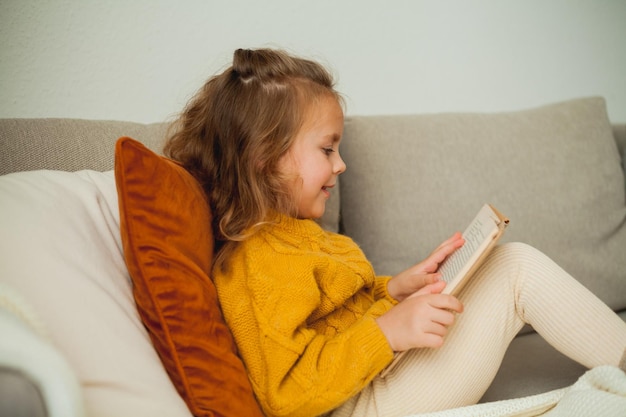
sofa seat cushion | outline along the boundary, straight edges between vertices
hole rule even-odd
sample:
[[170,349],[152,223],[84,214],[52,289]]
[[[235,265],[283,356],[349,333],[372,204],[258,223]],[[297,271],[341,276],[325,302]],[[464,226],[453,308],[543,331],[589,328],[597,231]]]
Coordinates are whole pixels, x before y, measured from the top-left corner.
[[483,203],[491,203],[512,220],[502,241],[523,241],[536,247],[544,252],[615,309],[626,309],[626,211],[624,179],[620,158],[603,98],[583,98],[522,111],[488,114],[457,113],[425,115],[352,117],[347,119],[341,151],[348,168],[341,178],[341,215],[344,232],[360,244],[379,274],[395,274],[423,258],[454,231],[463,231]]

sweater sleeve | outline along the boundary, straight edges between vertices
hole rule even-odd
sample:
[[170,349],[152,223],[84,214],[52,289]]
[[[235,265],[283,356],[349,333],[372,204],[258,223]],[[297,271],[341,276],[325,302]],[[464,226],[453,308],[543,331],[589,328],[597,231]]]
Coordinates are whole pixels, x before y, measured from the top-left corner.
[[[370,291],[364,291],[353,297],[369,297],[364,312],[350,320],[348,325],[336,331],[321,331],[315,324],[315,312],[320,310],[321,293],[315,279],[316,265],[306,264],[298,257],[281,256],[280,261],[264,255],[244,262],[246,270],[241,274],[245,279],[229,279],[218,285],[224,315],[233,333],[259,402],[267,416],[313,416],[332,410],[362,390],[393,358],[393,353],[375,318],[392,308],[392,302],[385,297],[373,301]],[[353,314],[351,310],[338,314]]]
[[385,299],[395,305],[399,302],[388,293],[387,285],[389,281],[392,277],[390,276],[380,276],[375,278],[374,294],[376,299]]

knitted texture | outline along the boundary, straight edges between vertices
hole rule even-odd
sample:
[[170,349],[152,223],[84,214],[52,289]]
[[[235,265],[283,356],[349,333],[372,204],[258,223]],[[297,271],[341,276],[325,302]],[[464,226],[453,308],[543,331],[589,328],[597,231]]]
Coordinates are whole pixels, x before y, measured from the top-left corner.
[[241,245],[231,258],[226,273],[214,270],[214,277],[225,319],[231,329],[250,376],[257,397],[267,415],[317,415],[335,408],[366,386],[393,358],[393,353],[375,320],[396,303],[385,290],[389,277],[375,277],[373,269],[356,244],[347,237],[325,231],[312,221],[281,217],[278,224],[264,227]]
[[588,371],[572,386],[532,396],[464,407],[432,413],[416,414],[409,417],[529,417],[533,416],[558,417],[588,417],[592,416],[613,417],[621,417],[626,415],[626,374],[618,368],[610,366],[599,366]]

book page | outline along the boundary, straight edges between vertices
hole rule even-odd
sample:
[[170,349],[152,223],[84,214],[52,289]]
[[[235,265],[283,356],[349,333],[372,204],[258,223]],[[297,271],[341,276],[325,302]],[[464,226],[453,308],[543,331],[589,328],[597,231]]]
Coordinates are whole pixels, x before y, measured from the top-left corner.
[[489,204],[485,204],[463,233],[466,244],[449,256],[440,266],[438,271],[442,273],[442,279],[448,284],[442,293],[447,294],[454,294],[459,291],[466,280],[479,265],[480,261],[484,258],[495,242],[500,236],[508,223],[508,220]]
[[498,225],[484,208],[462,234],[465,240],[465,244],[446,259],[440,267],[438,271],[442,274],[442,280],[449,284],[461,273],[466,272],[464,269],[469,269],[469,264],[474,254],[481,252],[498,231]]

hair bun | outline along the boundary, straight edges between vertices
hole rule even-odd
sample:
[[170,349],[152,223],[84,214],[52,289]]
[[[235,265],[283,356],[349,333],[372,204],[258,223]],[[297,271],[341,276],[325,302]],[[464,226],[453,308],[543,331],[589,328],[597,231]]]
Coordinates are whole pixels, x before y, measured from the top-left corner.
[[326,88],[332,89],[334,83],[331,75],[319,64],[310,60],[291,56],[285,51],[273,49],[237,49],[234,53],[233,60],[233,64],[231,68],[232,74],[239,77],[244,81],[249,81],[253,78],[263,82],[279,81],[288,78],[296,78],[307,79]]
[[234,52],[233,61],[233,69],[236,73],[245,78],[253,75],[253,56],[255,53],[255,51],[248,49],[238,49]]
[[232,70],[244,79],[252,77],[269,78],[292,75],[293,70],[289,65],[290,61],[289,56],[282,51],[267,49],[237,49],[234,53]]

